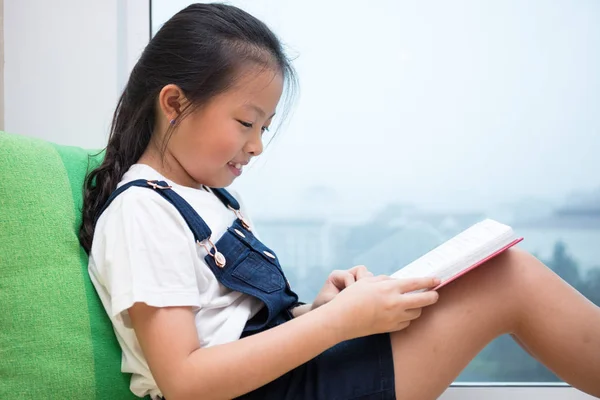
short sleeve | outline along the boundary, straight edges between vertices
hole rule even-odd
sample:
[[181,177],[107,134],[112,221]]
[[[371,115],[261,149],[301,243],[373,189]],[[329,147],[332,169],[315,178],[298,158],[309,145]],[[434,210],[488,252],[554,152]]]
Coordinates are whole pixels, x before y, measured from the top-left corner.
[[130,188],[115,199],[99,220],[94,238],[93,255],[96,261],[96,269],[109,296],[112,316],[122,315],[128,324],[126,311],[136,302],[142,302],[155,307],[184,306],[200,307],[200,297],[195,269],[195,264],[202,261],[198,258],[193,235],[176,208],[160,196],[147,189],[141,188]]

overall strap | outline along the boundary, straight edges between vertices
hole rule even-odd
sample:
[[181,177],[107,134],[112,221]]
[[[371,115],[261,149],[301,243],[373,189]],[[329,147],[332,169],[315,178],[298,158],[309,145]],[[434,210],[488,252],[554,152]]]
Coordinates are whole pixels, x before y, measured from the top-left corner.
[[211,188],[211,189],[215,195],[219,198],[224,205],[228,206],[234,210],[239,211],[240,209],[240,205],[238,201],[226,190],[221,188]]
[[245,218],[241,212],[239,202],[226,190],[222,188],[211,188],[216,197],[220,199],[222,203],[234,212],[236,216],[241,222],[246,229],[252,230],[249,221]]
[[180,213],[193,233],[195,238],[198,242],[202,242],[210,237],[212,232],[208,226],[204,221],[197,213],[192,206],[174,191],[167,183],[163,181],[139,179],[126,183],[114,191],[110,196],[102,209],[96,217],[96,221],[113,200],[124,191],[133,186],[142,187],[152,189],[173,205]]

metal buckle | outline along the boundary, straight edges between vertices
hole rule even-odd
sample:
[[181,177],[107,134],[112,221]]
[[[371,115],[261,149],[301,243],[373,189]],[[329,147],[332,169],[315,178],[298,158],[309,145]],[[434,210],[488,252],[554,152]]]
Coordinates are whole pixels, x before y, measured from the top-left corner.
[[147,184],[154,189],[162,189],[160,190],[170,189],[173,187],[169,186],[162,186],[157,184],[158,181],[156,180],[154,181],[147,181]]
[[229,205],[228,204],[228,208],[234,212],[237,218],[241,221],[243,226],[249,231],[251,231],[250,225],[248,221],[245,218],[240,211],[235,209]]
[[[226,259],[224,255],[220,252],[218,251],[216,246],[210,239],[209,237],[202,242],[197,241],[198,244],[203,246],[206,250],[208,254],[212,256],[216,264],[219,268],[223,268],[226,264]],[[205,243],[203,242],[208,242],[209,245],[210,243],[210,247]],[[212,251],[214,248],[214,254]]]

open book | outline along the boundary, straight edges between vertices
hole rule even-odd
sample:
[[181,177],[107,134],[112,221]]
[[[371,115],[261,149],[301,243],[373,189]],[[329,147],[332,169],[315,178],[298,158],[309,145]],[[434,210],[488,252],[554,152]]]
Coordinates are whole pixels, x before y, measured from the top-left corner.
[[391,277],[396,278],[431,277],[438,277],[442,283],[433,289],[436,290],[454,280],[523,240],[523,238],[516,235],[511,227],[490,219],[485,219],[462,232],[394,273]]

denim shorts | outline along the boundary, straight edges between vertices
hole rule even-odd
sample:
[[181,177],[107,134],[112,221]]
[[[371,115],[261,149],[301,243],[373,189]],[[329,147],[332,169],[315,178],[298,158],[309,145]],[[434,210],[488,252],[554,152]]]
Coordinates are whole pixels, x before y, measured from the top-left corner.
[[391,400],[396,398],[393,359],[390,338],[388,334],[381,334],[354,339],[343,342],[325,351],[315,358],[289,372],[268,384],[238,398],[240,400],[377,400]]

